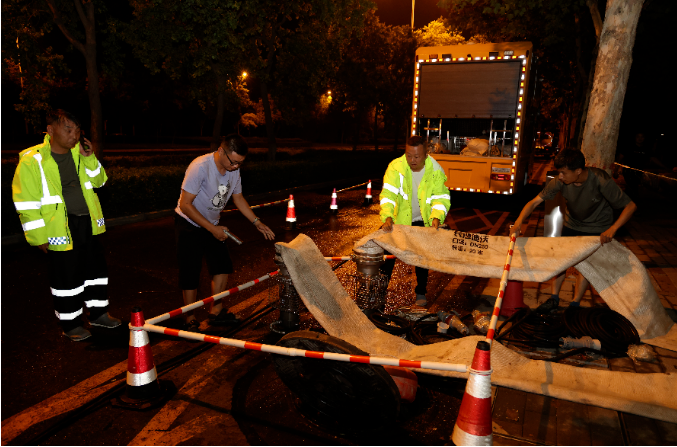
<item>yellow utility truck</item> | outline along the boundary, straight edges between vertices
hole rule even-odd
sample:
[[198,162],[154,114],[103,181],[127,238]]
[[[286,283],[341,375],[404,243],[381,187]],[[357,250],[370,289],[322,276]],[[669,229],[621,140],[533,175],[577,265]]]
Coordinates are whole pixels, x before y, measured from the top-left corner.
[[430,153],[444,169],[448,179],[446,185],[450,190],[509,195],[517,193],[526,185],[534,144],[535,107],[531,104],[535,94],[535,70],[531,70],[534,56],[531,42],[473,44],[427,47],[419,47],[416,53],[411,135],[426,136]]

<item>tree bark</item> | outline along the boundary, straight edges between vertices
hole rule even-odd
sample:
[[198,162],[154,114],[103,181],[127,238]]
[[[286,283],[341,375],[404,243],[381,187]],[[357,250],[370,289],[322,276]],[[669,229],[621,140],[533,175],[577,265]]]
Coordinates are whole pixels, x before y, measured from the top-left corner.
[[374,109],[374,128],[373,132],[374,136],[374,141],[375,151],[378,151],[378,107],[377,105]]
[[600,41],[590,102],[582,143],[582,151],[586,157],[588,165],[603,169],[610,173],[614,161],[623,103],[632,62],[632,50],[634,45],[638,20],[645,0],[608,0]]
[[87,90],[90,107],[90,115],[91,121],[89,138],[92,143],[94,151],[99,158],[104,158],[103,125],[103,119],[99,88],[99,78],[96,60],[96,30],[95,11],[93,2],[83,2],[79,0],[73,0],[76,10],[85,30],[85,40],[84,44],[76,39],[70,32],[63,22],[60,11],[53,0],[46,0],[53,16],[53,20],[67,39],[76,49],[82,53],[85,59],[88,82]]
[[217,109],[212,135],[213,142],[219,144],[220,142],[224,111],[225,94],[226,76],[220,73],[216,73],[217,89]]
[[269,146],[268,161],[275,162],[276,154],[276,142],[270,102],[268,96],[267,82],[262,79],[260,83],[260,87],[265,119]]

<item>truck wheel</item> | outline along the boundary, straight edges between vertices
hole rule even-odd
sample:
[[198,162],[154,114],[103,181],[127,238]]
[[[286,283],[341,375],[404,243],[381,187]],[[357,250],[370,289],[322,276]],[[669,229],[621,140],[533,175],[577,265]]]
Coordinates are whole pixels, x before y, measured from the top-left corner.
[[[382,366],[329,360],[273,355],[273,361],[276,370],[282,381],[301,401],[301,409],[305,414],[323,425],[329,425],[336,430],[356,433],[379,430],[395,422],[400,412],[400,395],[396,384]],[[324,351],[354,355],[369,355],[341,339],[310,331],[296,331],[285,336],[276,344],[287,347],[315,351]]]

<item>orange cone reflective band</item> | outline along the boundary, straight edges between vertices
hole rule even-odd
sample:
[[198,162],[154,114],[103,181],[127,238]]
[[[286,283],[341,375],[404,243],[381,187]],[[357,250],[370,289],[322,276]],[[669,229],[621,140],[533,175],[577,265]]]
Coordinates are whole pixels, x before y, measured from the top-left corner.
[[293,195],[290,195],[288,203],[288,206],[286,220],[288,222],[296,222],[295,206],[294,201]]
[[337,197],[336,188],[334,188],[332,194],[331,199],[332,197],[330,208],[330,210],[335,211],[337,211],[338,207],[337,202]]
[[470,371],[470,374],[452,436],[452,441],[457,445],[492,445],[491,396],[490,344],[485,341],[480,341],[477,346]]

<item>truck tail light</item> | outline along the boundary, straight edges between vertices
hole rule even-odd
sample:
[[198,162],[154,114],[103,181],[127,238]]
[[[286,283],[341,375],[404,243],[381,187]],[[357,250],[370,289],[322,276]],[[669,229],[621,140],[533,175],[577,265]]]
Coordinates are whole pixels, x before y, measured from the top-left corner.
[[505,181],[509,181],[510,179],[510,174],[491,174],[490,178],[492,179],[490,180]]

